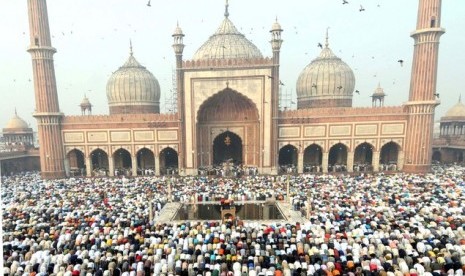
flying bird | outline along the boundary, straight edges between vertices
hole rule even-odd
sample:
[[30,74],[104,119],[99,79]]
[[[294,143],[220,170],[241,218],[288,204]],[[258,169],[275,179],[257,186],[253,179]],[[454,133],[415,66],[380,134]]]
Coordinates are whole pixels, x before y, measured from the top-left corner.
[[269,75],[267,75],[268,79],[273,79],[273,77]]
[[316,88],[317,86],[314,82],[312,85],[312,88]]
[[361,4],[360,7],[359,11],[361,11],[359,12],[365,11],[365,10]]
[[337,89],[341,90],[343,87],[342,86],[338,86]]
[[360,95],[360,91],[359,90],[355,90],[355,94],[356,93]]
[[148,0],[147,6],[150,7],[151,7],[151,0]]
[[440,98],[439,95],[439,93],[435,93],[434,95],[438,98]]
[[343,0],[343,4],[342,2],[343,6],[344,4],[348,4],[349,2],[347,0]]
[[317,46],[322,49],[323,47],[324,46],[320,43],[319,42]]
[[283,86],[284,86],[284,84],[280,79],[279,84]]
[[405,62],[401,59],[397,61],[399,62],[401,66],[403,66],[403,62]]

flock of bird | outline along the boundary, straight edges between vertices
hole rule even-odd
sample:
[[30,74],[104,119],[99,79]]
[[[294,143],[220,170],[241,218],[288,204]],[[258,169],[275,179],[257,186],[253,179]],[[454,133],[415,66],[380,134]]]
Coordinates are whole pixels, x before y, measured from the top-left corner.
[[[365,12],[365,9],[363,5],[360,5],[358,9],[359,12]],[[401,67],[403,67],[404,61],[403,59],[398,59],[397,61]],[[342,5],[349,5],[349,1],[347,0],[342,0]],[[323,44],[319,42],[318,44],[317,42],[317,47],[323,49]],[[151,0],[147,0],[146,6],[151,7]],[[284,84],[280,79],[279,81],[279,85],[284,86]],[[355,90],[355,93],[360,95],[360,91],[359,90]],[[340,86],[336,88],[339,90],[340,90],[344,87]],[[315,89],[316,89],[316,85],[315,83],[312,87]],[[297,35],[297,30],[295,26],[294,28],[296,33]],[[60,33],[64,36],[65,36],[65,33],[64,32]],[[73,34],[72,30],[69,34]],[[377,7],[380,7],[380,4],[378,4]],[[267,77],[271,78],[273,77],[269,76]],[[435,96],[439,97],[439,94]],[[309,53],[305,53],[306,55]],[[253,30],[253,28],[250,29]],[[115,31],[117,31],[116,28]],[[25,34],[24,31],[23,34]],[[374,57],[371,58],[374,59]],[[374,75],[375,77],[377,76],[375,75]],[[31,81],[30,78],[29,81]]]

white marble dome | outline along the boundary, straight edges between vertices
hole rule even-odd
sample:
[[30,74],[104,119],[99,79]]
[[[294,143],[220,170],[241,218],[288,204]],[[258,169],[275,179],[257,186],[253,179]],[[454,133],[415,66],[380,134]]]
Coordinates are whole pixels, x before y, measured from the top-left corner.
[[160,105],[160,87],[158,81],[151,72],[137,62],[131,50],[129,58],[123,66],[113,73],[107,83],[107,98],[111,114],[126,113],[159,113]]
[[217,30],[196,52],[193,57],[193,60],[214,59],[224,59],[247,58],[245,59],[254,58],[262,58],[263,56],[259,49],[241,33],[237,29],[225,13],[225,18]]
[[5,127],[5,129],[15,129],[19,130],[19,129],[23,130],[25,129],[29,129],[29,127],[27,123],[21,118],[15,113],[14,117],[10,119]]
[[352,107],[352,102],[353,93],[355,86],[355,77],[351,68],[343,61],[333,53],[327,42],[319,56],[306,66],[299,76],[296,86],[298,104],[298,108],[321,107]]
[[460,117],[465,118],[465,105],[459,100],[456,104],[447,111],[444,117],[452,118],[453,117]]

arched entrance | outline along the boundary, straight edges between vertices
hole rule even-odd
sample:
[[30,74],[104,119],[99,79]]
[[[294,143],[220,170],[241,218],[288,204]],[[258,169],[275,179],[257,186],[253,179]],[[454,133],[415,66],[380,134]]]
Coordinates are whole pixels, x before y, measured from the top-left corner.
[[70,171],[70,175],[73,176],[83,176],[86,174],[85,170],[85,166],[84,153],[80,150],[76,149],[72,149],[67,155],[67,157],[69,161]]
[[109,163],[109,161],[108,156],[106,152],[100,149],[96,149],[91,153],[92,171],[92,175],[95,176],[104,176],[108,175]]
[[160,152],[160,174],[165,175],[171,175],[178,174],[178,154],[173,148],[167,147]]
[[132,174],[132,162],[131,155],[126,149],[122,148],[120,148],[113,154],[114,166],[115,169],[114,176],[122,176],[120,175],[131,176]]
[[304,154],[304,172],[321,172],[322,166],[322,154],[323,150],[322,150],[321,146],[320,146],[316,144],[312,144],[305,149]]
[[281,173],[293,173],[297,172],[298,152],[297,148],[294,146],[289,144],[285,146],[280,149],[279,154],[278,162],[280,169]]
[[386,144],[381,148],[380,161],[380,170],[385,171],[392,171],[397,170],[397,169],[399,150],[400,147],[394,142],[390,142]]
[[357,146],[355,150],[354,157],[354,170],[355,172],[360,171],[372,171],[373,169],[372,163],[373,159],[373,146],[370,144],[365,142]]
[[432,159],[435,163],[436,162],[440,163],[441,161],[441,152],[440,150],[436,150],[433,152]]
[[331,172],[340,172],[347,171],[347,154],[348,150],[346,146],[341,143],[339,143],[334,145],[330,148],[328,162],[328,171]]
[[232,132],[227,131],[215,137],[213,144],[213,165],[220,165],[226,162],[234,164],[242,164],[242,140],[239,136]]
[[141,148],[137,153],[137,171],[138,175],[154,175],[155,173],[155,162],[154,153],[150,150],[146,148]]
[[[194,156],[196,156],[197,167],[207,167],[220,164],[226,159],[233,159],[236,164],[240,164],[258,167],[260,163],[260,155],[261,151],[259,125],[259,119],[258,110],[255,104],[250,99],[236,91],[227,88],[210,97],[200,105],[197,115],[198,122],[197,137],[197,142]],[[226,146],[225,140],[228,136],[231,142],[230,146]]]

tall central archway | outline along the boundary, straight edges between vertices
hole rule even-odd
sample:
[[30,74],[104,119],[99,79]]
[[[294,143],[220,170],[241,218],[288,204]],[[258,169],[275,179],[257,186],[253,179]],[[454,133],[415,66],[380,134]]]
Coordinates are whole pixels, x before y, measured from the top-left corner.
[[[240,93],[229,88],[226,88],[207,99],[199,108],[197,115],[197,142],[195,152],[196,154],[198,167],[210,166],[219,164],[227,159],[231,159],[237,164],[241,164],[255,166],[259,166],[261,148],[260,141],[259,114],[256,105],[248,98]],[[227,136],[231,143],[229,147],[225,145],[225,140]]]
[[219,165],[225,162],[229,162],[235,164],[242,164],[242,141],[240,137],[236,134],[229,131],[227,131],[217,136],[214,140],[213,147],[213,165]]

